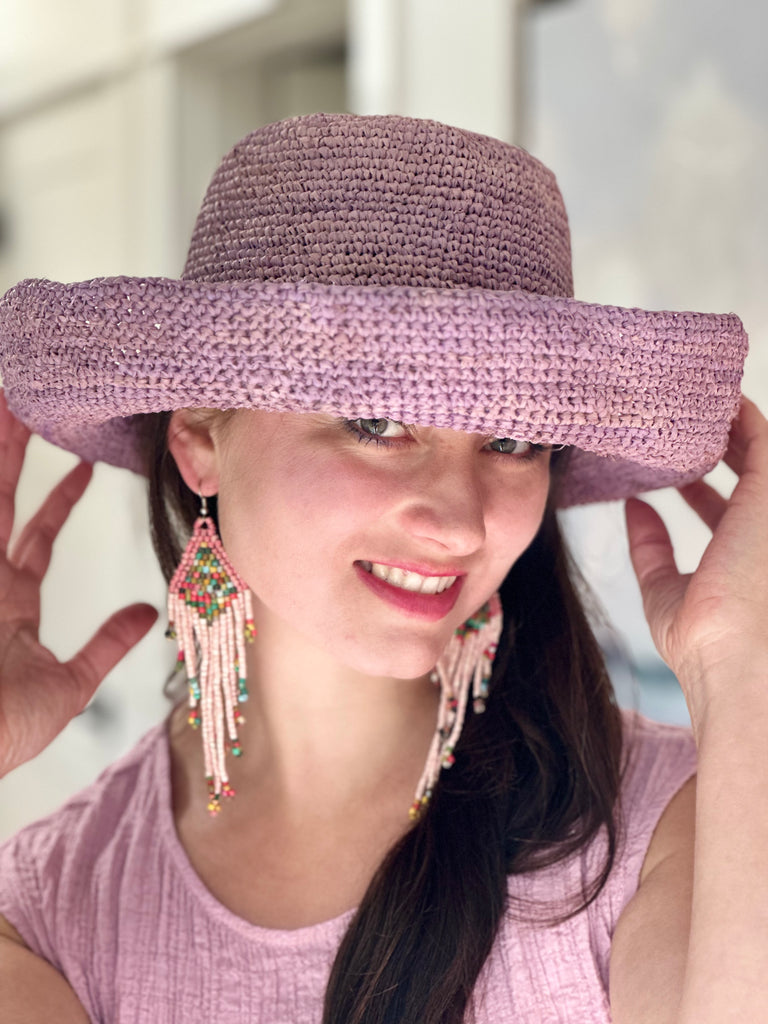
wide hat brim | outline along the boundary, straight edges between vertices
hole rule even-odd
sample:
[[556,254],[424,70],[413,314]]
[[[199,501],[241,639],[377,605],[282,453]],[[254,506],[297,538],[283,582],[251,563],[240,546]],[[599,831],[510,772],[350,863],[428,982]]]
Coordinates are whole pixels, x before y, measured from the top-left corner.
[[251,281],[211,283],[172,279],[120,277],[65,284],[41,280],[22,281],[0,300],[0,369],[10,409],[42,437],[85,458],[142,472],[137,415],[186,407],[257,408],[281,412],[320,412],[349,418],[386,417],[403,422],[575,447],[560,500],[562,506],[619,498],[696,479],[714,467],[725,451],[729,426],[738,409],[747,337],[736,315],[644,311],[514,291],[492,291],[482,288],[445,288]]

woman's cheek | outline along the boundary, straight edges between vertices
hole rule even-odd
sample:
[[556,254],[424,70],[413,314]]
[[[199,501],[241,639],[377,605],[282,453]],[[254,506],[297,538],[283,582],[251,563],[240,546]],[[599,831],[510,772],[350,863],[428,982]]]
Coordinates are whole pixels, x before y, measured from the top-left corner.
[[549,473],[548,464],[530,467],[536,471],[531,473],[527,480],[514,482],[510,485],[502,480],[494,490],[492,504],[487,521],[488,533],[493,536],[493,548],[500,552],[507,551],[507,560],[510,566],[531,543],[539,530],[546,508],[549,486]]

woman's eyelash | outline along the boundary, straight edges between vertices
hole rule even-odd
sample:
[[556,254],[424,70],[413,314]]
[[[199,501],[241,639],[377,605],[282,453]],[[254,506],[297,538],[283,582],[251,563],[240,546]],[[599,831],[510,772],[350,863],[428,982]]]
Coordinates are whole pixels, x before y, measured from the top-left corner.
[[526,442],[529,448],[523,453],[510,453],[502,452],[492,449],[486,454],[510,462],[531,461],[537,458],[550,449],[547,445],[530,442]]
[[391,446],[396,443],[398,439],[389,438],[385,438],[379,435],[371,434],[364,431],[357,426],[360,420],[354,420],[342,419],[342,424],[359,442],[368,444],[372,442],[387,447]]
[[[373,442],[378,446],[391,447],[396,446],[404,439],[400,438],[387,438],[380,435],[372,434],[363,430],[358,426],[359,420],[341,419],[342,426],[347,430],[361,443],[369,444]],[[508,453],[491,450],[487,454],[509,461],[526,461],[531,460],[548,450],[549,446],[542,444],[530,443],[527,451],[521,454]]]

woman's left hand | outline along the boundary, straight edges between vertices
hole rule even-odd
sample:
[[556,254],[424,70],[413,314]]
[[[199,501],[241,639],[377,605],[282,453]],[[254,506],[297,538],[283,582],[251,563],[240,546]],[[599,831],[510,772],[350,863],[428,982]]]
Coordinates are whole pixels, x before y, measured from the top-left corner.
[[680,488],[680,494],[714,534],[694,574],[680,574],[676,568],[670,536],[660,516],[647,503],[630,498],[626,510],[631,559],[640,585],[644,609],[655,645],[682,685],[695,731],[710,698],[718,696],[717,689],[728,685],[731,698],[737,698],[739,685],[749,685],[761,677],[768,701],[768,536],[768,422],[752,401],[744,398],[738,415],[733,422],[724,461],[739,477],[729,500],[702,480]]

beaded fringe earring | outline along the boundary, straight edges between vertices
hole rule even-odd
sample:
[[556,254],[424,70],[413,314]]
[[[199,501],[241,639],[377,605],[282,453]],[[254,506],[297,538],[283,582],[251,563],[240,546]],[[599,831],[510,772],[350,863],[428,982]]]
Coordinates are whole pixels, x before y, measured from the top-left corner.
[[502,629],[503,619],[499,595],[495,593],[482,608],[455,631],[431,675],[431,680],[441,688],[437,727],[425,766],[409,814],[411,820],[418,820],[428,805],[442,768],[450,768],[455,760],[454,753],[465,719],[471,683],[474,713],[485,712],[493,663]]
[[205,497],[201,496],[201,511],[179,565],[169,585],[168,608],[169,626],[165,636],[179,640],[177,666],[186,665],[189,693],[189,724],[202,732],[206,780],[209,794],[208,810],[214,816],[220,811],[222,797],[235,796],[226,769],[227,747],[236,758],[242,754],[236,728],[245,721],[238,707],[247,700],[245,641],[251,642],[255,634],[250,590],[230,564],[209,514]]

